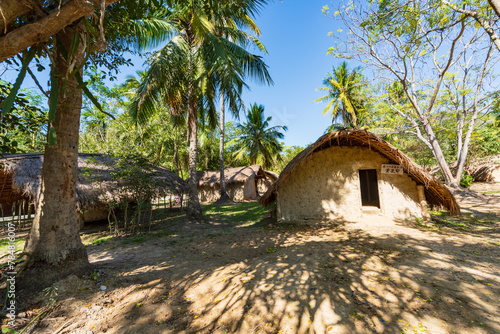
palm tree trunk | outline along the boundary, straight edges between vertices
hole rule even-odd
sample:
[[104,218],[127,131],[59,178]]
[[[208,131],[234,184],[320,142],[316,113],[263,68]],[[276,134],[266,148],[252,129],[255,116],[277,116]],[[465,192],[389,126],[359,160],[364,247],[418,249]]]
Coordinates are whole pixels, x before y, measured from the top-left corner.
[[176,174],[182,177],[180,173],[179,165],[179,161],[178,142],[178,130],[179,129],[175,128],[174,143],[174,166]]
[[[89,269],[88,257],[79,235],[80,226],[77,216],[76,187],[78,160],[79,125],[82,102],[82,90],[77,88],[78,84],[75,77],[71,76],[66,79],[62,76],[58,80],[59,96],[55,118],[53,124],[57,137],[57,144],[52,146],[46,145],[45,149],[41,180],[41,189],[36,210],[36,215],[24,251],[29,254],[28,263],[28,268],[21,285],[32,286],[45,286],[70,274],[77,274]],[[69,27],[57,34],[57,38],[66,50],[70,50],[71,44],[75,35],[85,33],[81,22]],[[56,51],[56,62],[55,67],[59,74],[67,74],[69,64],[55,45]],[[75,55],[76,64],[81,64],[84,60],[84,49],[81,43]]]
[[199,220],[203,219],[201,206],[199,202],[197,188],[197,177],[196,173],[197,155],[197,107],[195,98],[191,92],[189,92],[188,99],[188,115],[187,119],[188,127],[189,155],[189,174],[188,178],[189,186],[189,196],[187,204],[187,215],[190,220]]
[[221,92],[220,101],[220,118],[219,122],[220,136],[219,150],[220,164],[220,197],[216,203],[224,203],[231,202],[231,199],[227,193],[226,188],[224,172],[225,167],[224,164],[224,147],[225,125],[225,104],[223,92]]

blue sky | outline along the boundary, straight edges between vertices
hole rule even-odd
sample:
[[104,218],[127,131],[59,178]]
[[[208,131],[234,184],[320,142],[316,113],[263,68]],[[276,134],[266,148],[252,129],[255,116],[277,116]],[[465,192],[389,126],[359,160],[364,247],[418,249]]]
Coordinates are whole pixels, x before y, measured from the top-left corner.
[[276,1],[267,7],[256,21],[262,33],[261,40],[267,48],[269,53],[265,58],[275,85],[270,87],[251,84],[251,92],[244,93],[244,99],[247,105],[256,102],[265,106],[266,114],[273,117],[274,125],[285,125],[289,128],[284,141],[286,145],[295,145],[304,146],[316,140],[325,130],[331,122],[330,116],[323,116],[322,112],[326,104],[312,102],[323,94],[315,89],[321,87],[323,79],[327,72],[331,72],[332,65],[337,65],[340,61],[330,56],[326,55],[328,48],[333,45],[332,39],[327,36],[328,32],[336,29],[337,22],[327,17],[321,12],[321,8],[328,3],[328,0],[286,0],[282,2]]
[[[284,125],[288,127],[284,141],[287,146],[295,145],[304,146],[316,140],[325,130],[331,122],[330,116],[323,116],[322,112],[326,104],[312,102],[323,94],[315,89],[320,87],[327,72],[331,72],[332,65],[337,65],[340,61],[326,54],[329,47],[333,45],[333,40],[327,36],[329,32],[338,29],[337,22],[325,16],[321,11],[322,7],[330,2],[327,0],[286,0],[282,1],[276,0],[265,7],[256,21],[262,33],[260,38],[268,50],[268,55],[263,55],[274,81],[274,86],[262,86],[250,81],[251,91],[244,92],[243,98],[247,107],[252,103],[264,104],[266,115],[273,117],[272,125]],[[138,57],[133,57],[134,67],[123,67],[118,77],[120,83],[128,74],[134,74],[143,67],[143,61]],[[23,86],[37,88],[28,75]],[[17,73],[6,73],[4,80],[15,80]],[[43,84],[47,81],[47,76],[44,72],[39,79]],[[243,113],[240,120],[244,120]]]

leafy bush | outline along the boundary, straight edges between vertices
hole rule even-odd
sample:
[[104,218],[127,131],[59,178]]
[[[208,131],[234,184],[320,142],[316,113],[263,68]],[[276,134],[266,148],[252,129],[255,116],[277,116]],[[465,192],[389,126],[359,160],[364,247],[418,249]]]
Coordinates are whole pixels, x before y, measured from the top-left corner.
[[462,175],[460,182],[460,185],[465,188],[469,188],[472,185],[473,179],[472,175],[468,174],[464,171],[463,170]]

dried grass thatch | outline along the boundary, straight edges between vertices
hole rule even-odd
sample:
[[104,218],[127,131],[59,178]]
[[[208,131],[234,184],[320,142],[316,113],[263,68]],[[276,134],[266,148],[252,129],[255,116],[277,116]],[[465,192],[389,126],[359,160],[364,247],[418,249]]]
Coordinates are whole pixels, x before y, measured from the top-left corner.
[[343,129],[328,133],[322,136],[315,142],[298,154],[285,168],[281,173],[279,178],[265,194],[259,202],[263,205],[268,205],[275,201],[279,186],[282,181],[293,173],[294,169],[313,153],[334,146],[357,146],[367,148],[380,154],[386,158],[392,163],[401,165],[406,173],[418,184],[424,185],[425,189],[426,200],[431,207],[437,207],[442,206],[448,210],[451,214],[460,214],[460,209],[453,195],[443,184],[439,183],[436,179],[408,157],[392,145],[371,133],[365,130]]
[[[116,199],[124,195],[122,187],[128,179],[114,179],[112,173],[119,158],[111,157],[99,154],[79,154],[78,161],[78,175],[76,188],[77,204],[79,209],[97,206],[104,201]],[[2,204],[6,204],[8,199],[14,200],[19,197],[27,199],[33,203],[37,203],[41,180],[41,173],[43,161],[43,154],[17,154],[13,155],[7,155],[0,159],[0,182],[4,183],[0,185]],[[163,167],[149,164],[148,168],[154,182],[155,188],[150,197],[166,194],[179,194],[187,192],[189,187],[187,183],[174,173]],[[135,194],[128,194],[132,200]]]
[[494,181],[499,182],[500,180],[495,180],[495,174],[500,174],[499,169],[500,171],[500,155],[496,155],[494,156],[490,156],[486,158],[471,164],[468,166],[467,170],[472,177],[473,177],[474,181],[481,182],[490,182]]
[[265,170],[266,175],[268,178],[269,179],[273,182],[274,182],[279,178],[279,174],[275,172],[271,171],[269,171]]
[[[260,165],[252,165],[250,166],[236,167],[232,168],[228,168],[224,170],[224,178],[226,184],[243,183],[247,181],[252,178],[258,179],[266,177],[266,173],[261,167]],[[198,186],[220,187],[220,171],[198,171],[197,174]]]

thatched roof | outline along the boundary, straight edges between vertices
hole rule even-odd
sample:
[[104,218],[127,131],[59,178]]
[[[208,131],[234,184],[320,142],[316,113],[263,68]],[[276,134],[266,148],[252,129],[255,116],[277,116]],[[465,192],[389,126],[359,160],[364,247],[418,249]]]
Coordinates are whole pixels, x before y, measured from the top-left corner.
[[[120,158],[106,156],[99,154],[79,154],[78,161],[78,175],[76,189],[77,202],[79,209],[94,206],[103,200],[118,199],[124,196],[134,197],[129,188],[124,192],[123,187],[131,182],[126,178],[115,178],[112,174],[118,171],[117,164]],[[12,179],[12,188],[5,191],[26,198],[35,203],[37,202],[41,180],[41,173],[43,161],[43,154],[24,154],[6,155],[0,161],[0,174],[3,180]],[[161,166],[146,164],[145,169],[138,169],[138,173],[145,177],[150,177],[154,186],[150,195],[151,197],[169,193],[181,194],[188,191],[189,185],[173,172]],[[133,164],[132,160],[127,160],[127,166]],[[9,195],[1,193],[0,197],[4,198]],[[0,190],[5,190],[0,186]]]
[[493,171],[497,170],[500,166],[500,155],[496,155],[494,156],[490,156],[469,165],[467,169],[470,174],[473,177],[474,181],[481,182],[491,182],[493,179]]
[[[264,171],[260,165],[250,165],[252,166],[247,166],[230,168],[224,169],[224,178],[226,184],[243,183],[247,181],[251,178],[255,178],[257,179],[267,177]],[[220,171],[219,170],[215,171],[198,171],[197,174],[198,186],[208,186],[213,187],[220,186]]]
[[279,174],[275,172],[271,171],[269,171],[265,170],[265,172],[267,176],[270,180],[274,182],[275,181],[279,178]]
[[392,163],[401,165],[406,173],[418,184],[424,185],[426,198],[431,207],[439,206],[443,206],[452,214],[460,214],[460,209],[453,195],[443,184],[439,183],[436,179],[408,157],[392,145],[371,133],[365,130],[342,129],[328,133],[322,136],[315,142],[298,154],[284,169],[281,173],[278,180],[273,184],[260,200],[261,205],[268,205],[275,201],[277,191],[281,182],[292,174],[296,167],[305,161],[311,154],[333,146],[355,146],[367,148],[380,154],[386,158]]

